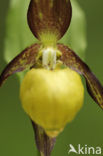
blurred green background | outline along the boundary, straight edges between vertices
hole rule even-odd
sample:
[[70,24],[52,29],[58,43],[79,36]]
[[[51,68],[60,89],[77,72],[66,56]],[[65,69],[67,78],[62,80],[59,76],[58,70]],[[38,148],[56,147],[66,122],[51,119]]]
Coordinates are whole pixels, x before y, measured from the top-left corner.
[[[34,141],[34,135],[32,127],[29,119],[22,109],[19,99],[19,79],[14,75],[9,78],[7,83],[0,89],[0,156],[32,156],[37,155],[36,147]],[[68,154],[69,144],[73,144],[77,149],[77,145],[80,144],[83,146],[86,145],[94,147],[98,146],[102,147],[102,155],[103,153],[103,123],[102,125],[103,117],[103,112],[85,91],[85,99],[84,106],[78,114],[74,121],[66,126],[65,130],[61,133],[57,139],[57,141],[53,151],[52,156],[67,156]],[[87,42],[86,57],[85,62],[90,66],[92,70],[102,83],[103,85],[103,69],[102,71],[103,63],[103,0],[77,0],[85,13],[87,25]],[[2,71],[3,67],[7,64],[4,59],[4,54],[5,46],[4,48],[5,34],[6,20],[7,12],[9,5],[9,0],[0,0],[0,72]],[[13,46],[12,42],[10,46]],[[70,154],[73,156],[74,154]],[[11,24],[14,25],[14,23]],[[27,38],[28,40],[28,35]],[[78,38],[79,40],[79,35]]]

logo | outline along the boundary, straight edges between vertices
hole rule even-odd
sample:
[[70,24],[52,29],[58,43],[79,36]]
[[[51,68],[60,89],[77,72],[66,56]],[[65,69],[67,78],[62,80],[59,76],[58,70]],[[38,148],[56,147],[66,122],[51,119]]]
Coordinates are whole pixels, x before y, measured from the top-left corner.
[[88,154],[86,155],[92,155],[90,154],[95,155],[101,155],[102,154],[102,150],[101,147],[97,146],[99,147],[91,147],[87,145],[81,146],[79,143],[76,148],[71,144],[69,144],[69,148],[68,152],[69,156],[71,153],[76,153],[74,154],[79,155],[84,154],[82,155],[86,154],[84,155]]

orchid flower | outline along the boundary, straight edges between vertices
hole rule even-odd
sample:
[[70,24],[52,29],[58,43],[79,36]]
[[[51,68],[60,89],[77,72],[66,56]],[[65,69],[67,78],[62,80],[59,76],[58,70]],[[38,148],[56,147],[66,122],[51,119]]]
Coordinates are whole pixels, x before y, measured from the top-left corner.
[[[100,83],[96,77],[92,72],[86,63],[81,60],[80,58],[72,49],[65,45],[57,42],[64,36],[64,35],[69,27],[71,22],[72,14],[72,8],[70,0],[54,0],[56,1],[50,0],[31,0],[29,7],[27,16],[28,22],[29,27],[33,34],[38,40],[38,43],[36,43],[29,47],[24,50],[17,56],[7,65],[3,71],[0,76],[0,87],[8,77],[15,73],[24,71],[24,70],[29,68],[31,72],[34,68],[46,68],[44,69],[43,70],[46,76],[47,72],[45,70],[49,70],[52,71],[56,69],[59,64],[59,68],[69,68],[67,69],[74,72],[77,74],[83,75],[85,79],[87,87],[88,92],[95,102],[102,108],[103,108],[103,88]],[[40,140],[40,133],[38,126],[34,123],[32,118],[32,122],[36,135],[37,146],[39,150],[43,153],[49,153],[47,156],[49,155],[51,151],[53,147],[53,143],[55,142],[55,138],[51,138],[51,134],[47,132],[42,136],[44,140],[43,140],[45,143],[45,139],[48,147],[45,152],[45,147],[37,140]],[[37,72],[35,70],[32,75],[31,73],[30,75],[37,76]],[[65,77],[69,76],[69,71],[65,71],[68,73]],[[46,78],[49,78],[52,82],[52,79],[50,79],[50,75]],[[43,73],[40,70],[41,74],[43,77]],[[78,81],[81,86],[81,83],[78,79]],[[82,98],[81,99],[83,98],[82,92],[81,94]],[[37,81],[38,83],[42,81]],[[82,90],[82,87],[79,89]],[[54,134],[53,132],[53,136],[55,136]],[[72,84],[72,79],[71,82]]]

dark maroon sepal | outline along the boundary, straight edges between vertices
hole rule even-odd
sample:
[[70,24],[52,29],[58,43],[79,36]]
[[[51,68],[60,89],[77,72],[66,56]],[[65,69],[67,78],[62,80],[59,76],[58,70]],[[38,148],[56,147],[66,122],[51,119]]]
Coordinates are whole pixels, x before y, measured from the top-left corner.
[[33,130],[34,130],[36,144],[39,151],[41,155],[46,156],[50,156],[56,141],[56,138],[51,138],[48,136],[47,135],[43,129],[44,128],[42,128],[38,125],[32,121]]
[[0,87],[6,79],[11,75],[15,73],[20,72],[26,69],[31,67],[36,63],[36,59],[40,46],[40,44],[33,44],[33,45],[28,48],[27,48],[23,51],[17,56],[7,65],[3,71],[0,76]]
[[71,49],[66,46],[65,46],[62,44],[58,44],[58,46],[57,44],[58,48],[62,53],[62,55],[60,59],[64,64],[77,72],[85,77],[86,82],[87,86],[87,89],[89,93],[91,96],[99,106],[103,109],[103,88],[102,86],[96,77],[91,71],[87,65],[74,53]]
[[57,39],[60,39],[64,34],[67,30],[70,24],[72,15],[72,9],[70,0],[31,0],[28,11],[28,24],[31,30],[35,37],[38,37],[36,38],[40,39],[40,34],[48,32],[53,33],[57,35]]

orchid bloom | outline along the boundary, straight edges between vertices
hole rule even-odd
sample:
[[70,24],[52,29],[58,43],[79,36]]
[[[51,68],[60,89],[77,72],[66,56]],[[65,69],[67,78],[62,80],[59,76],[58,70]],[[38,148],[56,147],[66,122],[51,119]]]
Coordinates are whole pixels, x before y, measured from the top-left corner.
[[[60,56],[59,57],[56,53],[56,63],[59,59],[65,65],[75,71],[84,76],[87,85],[87,89],[90,95],[101,108],[103,108],[103,88],[100,83],[96,77],[91,71],[89,67],[79,58],[73,50],[63,44],[57,43],[59,39],[61,39],[67,30],[69,28],[72,15],[72,9],[70,0],[62,0],[64,1],[58,0],[53,1],[51,0],[50,1],[46,0],[42,1],[38,0],[31,0],[29,7],[27,16],[28,18],[28,23],[31,30],[34,35],[39,41],[39,43],[36,43],[29,47],[24,50],[9,63],[5,68],[1,74],[0,79],[0,85],[2,85],[5,80],[10,76],[15,73],[20,72],[28,68],[32,68],[34,66],[41,60],[41,56],[40,52],[49,46],[56,49],[61,52]],[[45,66],[45,62],[43,65]],[[44,53],[42,57],[43,58]]]
[[[40,73],[42,78],[46,79],[45,76],[47,76],[48,82],[52,81],[52,78],[54,78],[55,69],[59,67],[59,71],[56,71],[57,77],[57,81],[53,81],[58,83],[59,78],[60,73],[58,72],[62,71],[64,72],[63,74],[65,75],[61,84],[62,85],[66,86],[67,84],[73,83],[72,79],[78,80],[78,86],[77,83],[75,88],[74,86],[74,90],[79,91],[81,95],[81,101],[82,101],[83,101],[83,89],[80,78],[77,75],[79,74],[84,76],[86,83],[88,92],[95,102],[102,108],[103,108],[103,89],[100,83],[96,77],[91,71],[87,64],[83,62],[77,54],[71,49],[67,46],[58,42],[59,38],[60,40],[66,32],[70,25],[72,14],[72,9],[70,0],[31,0],[29,7],[27,16],[28,22],[28,24],[34,36],[38,39],[38,43],[36,43],[29,47],[24,50],[9,63],[6,67],[1,74],[0,79],[0,87],[6,79],[13,74],[19,72],[24,71],[24,70],[29,68],[30,70],[24,79],[23,84],[21,87],[21,96],[27,96],[25,95],[27,94],[23,95],[25,88],[28,89],[30,84],[32,87],[31,81],[33,84],[34,89],[33,91],[38,88],[34,87],[36,83],[40,83],[42,87],[46,88],[44,85],[43,81],[40,77]],[[57,131],[53,131],[52,133],[46,129],[44,123],[40,122],[40,126],[42,126],[45,130],[46,134],[50,137],[54,137],[63,129],[59,129],[57,133]],[[39,119],[34,119],[30,109],[24,106],[24,109],[29,109],[27,110],[26,111],[34,122],[37,121],[37,125],[39,123]],[[72,75],[76,75],[73,77],[70,80],[70,72],[71,74]],[[63,65],[66,69],[60,69]],[[33,122],[34,129],[38,129],[37,126],[36,128]],[[27,82],[29,84],[28,86],[24,87]],[[36,68],[44,68],[46,69],[38,69]],[[54,73],[52,74],[54,75],[50,75],[50,72]],[[66,93],[70,93],[68,89]],[[80,103],[80,107],[82,106],[82,102]],[[26,100],[22,99],[23,103]],[[38,131],[35,130],[37,135]],[[67,80],[67,75],[68,77],[69,80]],[[48,89],[43,89],[47,91]],[[41,145],[36,145],[39,146],[43,146]],[[76,76],[77,78],[73,78]],[[63,93],[65,89],[64,89],[62,93]],[[42,147],[38,147],[39,149]],[[33,69],[35,68],[38,70]],[[35,94],[38,95],[39,93]],[[33,99],[33,95],[32,98],[30,99]],[[78,107],[77,112],[79,109]],[[66,98],[65,96],[64,99]],[[67,120],[65,123],[66,124]],[[51,151],[50,149],[49,152]]]

